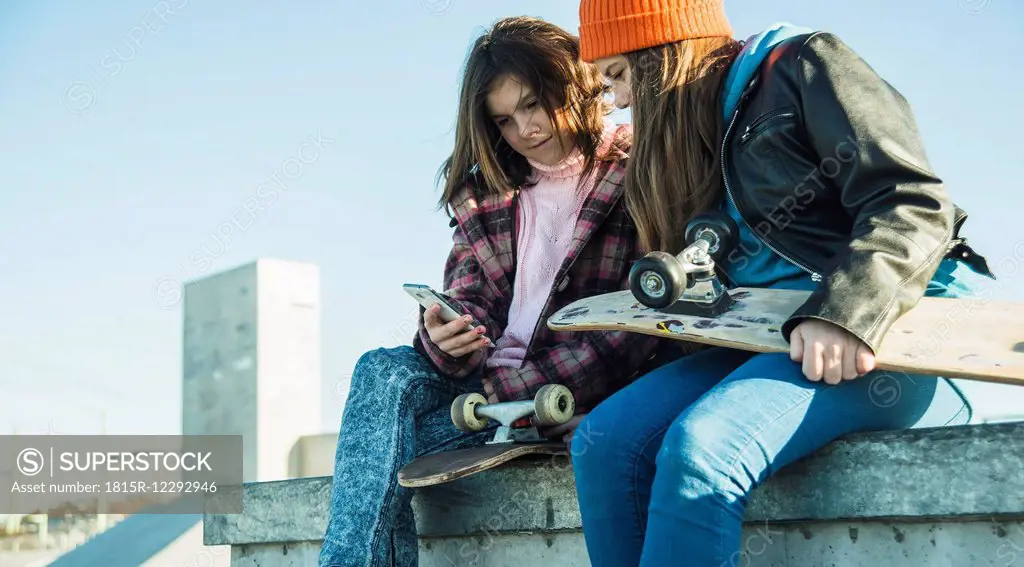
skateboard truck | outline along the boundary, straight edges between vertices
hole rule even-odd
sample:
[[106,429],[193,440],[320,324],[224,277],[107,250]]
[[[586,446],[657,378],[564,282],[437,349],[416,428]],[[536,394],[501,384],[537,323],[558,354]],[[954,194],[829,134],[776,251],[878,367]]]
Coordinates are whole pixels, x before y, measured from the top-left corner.
[[705,213],[694,218],[687,226],[685,238],[687,246],[676,256],[660,251],[650,252],[635,263],[630,272],[630,289],[635,298],[646,306],[666,313],[715,317],[726,311],[733,301],[715,272],[715,263],[723,258],[735,245],[738,233],[738,229],[734,221],[723,213]]
[[527,428],[512,428],[513,424],[520,419],[535,415],[540,425],[550,426],[566,423],[572,418],[575,412],[575,401],[571,392],[567,387],[557,384],[546,384],[539,389],[533,401],[527,400],[489,404],[484,396],[478,393],[469,393],[458,396],[451,406],[451,415],[454,425],[461,431],[469,433],[481,431],[486,428],[490,419],[498,421],[501,425],[497,428],[494,438],[486,444],[546,441],[539,434],[534,426]]

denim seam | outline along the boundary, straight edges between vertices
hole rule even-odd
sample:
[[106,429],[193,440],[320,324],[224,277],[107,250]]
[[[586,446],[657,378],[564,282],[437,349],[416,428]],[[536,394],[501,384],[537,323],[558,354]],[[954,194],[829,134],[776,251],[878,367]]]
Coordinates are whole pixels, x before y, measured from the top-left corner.
[[[727,473],[731,477],[735,477],[734,472],[741,457],[764,430],[790,412],[802,405],[814,396],[814,390],[805,392],[807,393],[789,407],[777,415],[771,422],[764,424],[755,432],[750,437],[736,453],[728,468]],[[717,555],[721,557],[725,547],[724,534],[720,529],[719,532]],[[718,521],[720,526],[723,525],[724,516],[727,508],[723,506],[719,511],[719,516]],[[712,490],[722,496],[728,497],[729,495],[719,492],[718,489],[713,487]],[[739,551],[742,552],[742,543]],[[760,483],[759,479],[755,484]]]
[[[431,380],[431,376],[421,373],[422,377],[413,379],[408,382],[399,401],[399,423],[403,417],[409,410],[407,399],[412,391],[417,387],[423,385],[436,389],[445,390],[435,381]],[[375,549],[379,544],[385,525],[379,515],[370,542],[370,550]],[[381,508],[382,512],[388,508],[393,500],[398,488],[395,483],[389,483],[389,487],[384,496]],[[395,445],[397,455],[402,455],[403,437],[396,428],[396,435],[397,439]],[[388,478],[397,476],[399,466],[397,458]],[[373,557],[371,552],[370,567],[377,567],[377,558]]]
[[771,422],[764,424],[755,432],[750,437],[737,452],[730,464],[728,473],[732,475],[741,457],[746,451],[750,444],[753,443],[762,432],[784,416],[803,404],[814,395],[814,391],[812,390],[807,392],[788,407],[777,415]]
[[638,470],[645,450],[659,434],[663,434],[668,430],[671,424],[659,430],[646,441],[641,447],[634,465],[633,476],[633,488],[635,508],[636,515],[640,521],[642,531],[646,531],[647,525],[647,520],[641,513],[641,506],[638,488],[639,484],[638,479],[639,474]]

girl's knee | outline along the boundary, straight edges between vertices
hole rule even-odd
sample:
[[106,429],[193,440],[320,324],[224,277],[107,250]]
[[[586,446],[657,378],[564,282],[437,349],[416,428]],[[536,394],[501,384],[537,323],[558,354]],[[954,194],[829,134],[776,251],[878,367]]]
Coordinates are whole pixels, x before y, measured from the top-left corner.
[[622,414],[611,404],[599,406],[585,416],[575,429],[570,446],[571,459],[578,474],[603,474],[617,466],[624,466],[633,462],[642,451],[645,440],[643,435],[630,425],[637,424],[636,420],[624,419]]
[[424,374],[431,371],[429,365],[417,351],[407,345],[393,348],[379,348],[365,352],[357,361],[351,377],[350,396],[368,392],[381,393],[387,390],[404,391],[417,379],[421,379]]
[[389,348],[382,347],[367,351],[358,359],[355,367],[357,372],[375,372],[382,368],[398,365],[407,365],[411,363],[417,363],[417,358],[421,358],[421,355],[411,347],[407,346],[400,346]]
[[684,485],[684,492],[694,492],[693,496],[707,496],[710,490],[719,494],[735,492],[739,487],[747,485],[736,473],[738,462],[738,453],[732,448],[736,445],[727,439],[728,432],[712,418],[683,418],[674,422],[667,431],[657,457],[657,473],[677,479]]
[[570,447],[570,453],[574,467],[579,472],[586,473],[609,458],[609,453],[614,452],[617,445],[610,427],[610,421],[601,411],[594,411],[586,415],[579,423],[574,431]]

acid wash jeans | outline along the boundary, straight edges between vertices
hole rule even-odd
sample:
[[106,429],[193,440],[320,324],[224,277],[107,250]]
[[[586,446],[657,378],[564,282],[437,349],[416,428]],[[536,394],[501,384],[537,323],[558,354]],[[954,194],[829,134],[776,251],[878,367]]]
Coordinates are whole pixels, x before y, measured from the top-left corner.
[[482,432],[467,434],[456,429],[450,418],[451,403],[460,393],[483,391],[479,372],[461,380],[440,376],[427,359],[410,346],[394,348],[369,351],[359,359],[352,377],[349,396],[345,406],[336,450],[329,520],[319,558],[319,567],[416,567],[418,563],[418,542],[411,505],[412,491],[397,484],[397,471],[417,456],[482,444],[493,437],[497,425],[493,423]]

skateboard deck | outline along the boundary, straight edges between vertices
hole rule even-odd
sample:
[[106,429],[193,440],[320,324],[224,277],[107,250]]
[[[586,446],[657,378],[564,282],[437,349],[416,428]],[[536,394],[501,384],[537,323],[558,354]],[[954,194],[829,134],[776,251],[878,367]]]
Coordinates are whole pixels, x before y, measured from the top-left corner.
[[[893,324],[876,355],[876,369],[1020,385],[1024,382],[1024,304],[980,298],[949,298],[923,297],[917,305]],[[807,298],[811,292],[796,290],[738,288],[727,291],[733,301],[724,312],[716,316],[672,313],[671,308],[659,309],[644,306],[628,289],[578,300],[564,307],[549,318],[547,327],[559,331],[618,330],[764,353],[789,353],[789,345],[781,334],[781,325]]]
[[564,442],[538,442],[496,443],[423,456],[416,459],[399,471],[398,480],[401,487],[418,488],[448,482],[502,465],[514,459],[531,456],[549,456],[568,455],[568,450]]

